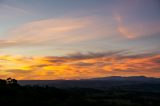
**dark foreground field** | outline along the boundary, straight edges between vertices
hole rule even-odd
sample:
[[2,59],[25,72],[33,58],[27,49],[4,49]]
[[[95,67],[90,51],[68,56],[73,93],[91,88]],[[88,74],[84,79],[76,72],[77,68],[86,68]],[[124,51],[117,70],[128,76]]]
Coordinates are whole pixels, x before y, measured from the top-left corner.
[[[9,80],[0,80],[0,103],[5,105],[4,106],[12,105],[25,106],[33,105],[36,106],[42,105],[47,106],[160,106],[160,84],[156,82],[145,82],[137,83],[133,81],[129,83],[129,81],[128,80],[126,84],[123,83],[127,81],[123,81],[117,82],[117,86],[109,86],[105,88],[100,88],[78,87],[65,87],[67,88],[62,87],[56,88],[52,86],[40,86],[34,85],[30,86],[28,85],[22,86],[18,84],[16,80],[12,79],[7,79]],[[110,84],[113,82],[111,81],[105,82],[99,81],[99,83],[106,84]],[[95,82],[89,81],[88,80],[88,85],[93,83]],[[118,83],[122,83],[123,84],[118,84]]]

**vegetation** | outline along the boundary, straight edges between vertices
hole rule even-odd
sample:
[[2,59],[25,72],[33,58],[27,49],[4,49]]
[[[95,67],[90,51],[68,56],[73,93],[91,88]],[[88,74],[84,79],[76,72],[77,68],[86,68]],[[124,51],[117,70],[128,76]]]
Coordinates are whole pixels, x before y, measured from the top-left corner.
[[37,106],[41,105],[48,106],[160,106],[160,92],[146,91],[139,91],[135,89],[133,90],[135,91],[128,89],[123,89],[123,87],[115,87],[110,89],[104,90],[88,88],[59,88],[44,86],[45,87],[35,86],[20,86],[17,82],[17,80],[10,78],[6,79],[8,80],[0,80],[0,102],[1,104],[10,105],[20,105],[25,106],[32,105]]

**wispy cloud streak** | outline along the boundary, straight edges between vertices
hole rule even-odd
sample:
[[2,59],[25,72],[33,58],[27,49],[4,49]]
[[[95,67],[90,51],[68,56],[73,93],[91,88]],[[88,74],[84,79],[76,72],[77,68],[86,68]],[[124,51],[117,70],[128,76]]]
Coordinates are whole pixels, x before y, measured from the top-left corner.
[[9,30],[5,39],[1,39],[0,47],[7,47],[16,46],[25,46],[46,44],[51,45],[49,44],[61,45],[62,43],[65,44],[72,44],[84,41],[88,41],[98,39],[109,36],[111,36],[112,31],[109,24],[108,23],[102,24],[102,22],[98,19],[95,17],[89,17],[73,18],[65,17],[63,18],[55,18],[40,20],[32,21],[16,27]]

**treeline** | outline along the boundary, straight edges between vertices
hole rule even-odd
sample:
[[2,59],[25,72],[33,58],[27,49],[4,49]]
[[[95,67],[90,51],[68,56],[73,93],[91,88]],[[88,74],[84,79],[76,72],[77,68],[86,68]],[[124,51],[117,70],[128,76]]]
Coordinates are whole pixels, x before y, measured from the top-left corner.
[[160,106],[160,92],[152,92],[138,91],[134,90],[134,92],[129,90],[124,89],[121,87],[115,87],[110,89],[104,90],[95,89],[87,88],[64,88],[66,89],[52,87],[44,86],[21,86],[18,84],[16,79],[9,78],[5,80],[0,80],[0,104],[6,105],[30,106],[28,105],[40,106],[38,105],[51,106]]

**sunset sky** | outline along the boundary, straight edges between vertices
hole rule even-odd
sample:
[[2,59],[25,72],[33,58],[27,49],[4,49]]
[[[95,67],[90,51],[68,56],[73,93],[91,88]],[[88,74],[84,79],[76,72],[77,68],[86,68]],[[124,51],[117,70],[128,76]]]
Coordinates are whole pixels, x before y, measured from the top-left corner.
[[0,79],[3,78],[12,77],[18,79],[50,80],[55,79],[83,79],[99,77],[114,76],[137,76],[160,77],[160,0],[0,0]]

